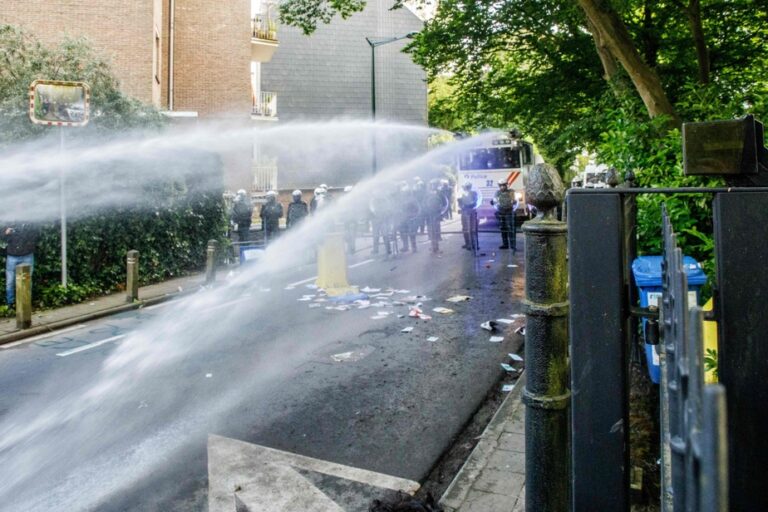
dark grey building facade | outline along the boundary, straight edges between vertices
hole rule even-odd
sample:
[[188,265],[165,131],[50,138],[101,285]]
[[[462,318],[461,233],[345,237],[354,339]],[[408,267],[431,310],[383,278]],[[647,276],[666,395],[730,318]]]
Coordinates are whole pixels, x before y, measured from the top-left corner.
[[[273,91],[277,98],[277,117],[280,123],[312,122],[343,119],[370,120],[372,107],[371,94],[371,49],[365,38],[387,38],[421,30],[423,22],[407,8],[390,10],[394,0],[369,0],[365,9],[345,20],[335,18],[329,25],[321,25],[310,37],[293,27],[281,26],[279,32],[279,47],[270,61],[261,65],[260,76],[261,91]],[[401,50],[408,43],[407,39],[376,47],[376,121],[422,126],[427,126],[427,93],[426,72]],[[278,188],[308,187],[305,170],[288,155],[278,155]],[[346,170],[335,168],[337,185],[353,183],[370,173],[370,150],[356,152],[352,158],[361,161],[345,163]],[[391,161],[386,142],[377,143],[377,152],[382,167]]]

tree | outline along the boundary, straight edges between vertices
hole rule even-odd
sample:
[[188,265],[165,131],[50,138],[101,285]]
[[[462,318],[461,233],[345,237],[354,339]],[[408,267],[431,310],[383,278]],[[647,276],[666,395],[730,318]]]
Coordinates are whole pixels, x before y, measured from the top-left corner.
[[[208,239],[221,238],[224,230],[221,165],[217,156],[203,151],[184,151],[164,157],[139,155],[118,160],[105,159],[97,164],[78,166],[76,179],[86,184],[107,183],[113,188],[130,191],[131,202],[94,207],[86,201],[70,205],[68,231],[69,252],[75,256],[68,261],[70,282],[67,288],[60,287],[60,231],[52,219],[42,227],[40,240],[37,247],[33,296],[38,304],[49,307],[84,300],[91,296],[107,292],[124,283],[126,250],[139,249],[142,281],[148,284],[200,268]],[[85,81],[91,86],[91,117],[87,127],[70,129],[68,139],[93,137],[97,142],[120,137],[128,130],[147,130],[154,134],[163,128],[164,118],[153,108],[123,94],[107,61],[99,56],[85,39],[67,39],[55,47],[45,47],[31,35],[14,26],[0,25],[0,153],[49,133],[52,128],[32,124],[28,117],[28,87],[34,79]],[[12,168],[3,170],[3,201],[25,192],[41,204],[57,204],[58,192],[46,178],[26,177],[20,185],[10,186],[16,174]],[[5,273],[0,273],[0,289],[4,289]],[[38,203],[24,203],[25,208],[35,209]],[[5,255],[0,253],[0,267],[5,267]],[[0,306],[0,314],[8,313],[6,306]],[[135,172],[139,167],[146,172]]]
[[47,127],[32,124],[28,118],[28,87],[34,79],[86,81],[91,87],[91,115],[89,125],[84,129],[77,129],[76,134],[86,136],[95,132],[136,128],[160,127],[163,123],[163,117],[154,109],[121,93],[118,82],[105,59],[98,55],[85,39],[65,39],[58,47],[50,48],[44,46],[31,35],[17,27],[9,25],[0,25],[0,148],[22,139],[38,136],[45,132]]

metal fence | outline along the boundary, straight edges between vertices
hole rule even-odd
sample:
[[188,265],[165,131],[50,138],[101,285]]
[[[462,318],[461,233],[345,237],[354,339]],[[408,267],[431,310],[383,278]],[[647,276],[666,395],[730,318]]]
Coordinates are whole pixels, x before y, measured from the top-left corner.
[[[768,465],[768,416],[761,404],[768,399],[768,343],[764,342],[768,326],[768,273],[760,268],[768,258],[768,237],[761,235],[768,224],[768,188],[738,188],[651,189],[627,188],[570,191],[568,197],[569,269],[569,350],[571,366],[571,507],[573,511],[630,510],[629,418],[629,379],[630,353],[637,340],[639,318],[659,316],[665,368],[662,372],[662,506],[665,511],[745,511],[768,510],[768,492],[755,471]],[[710,316],[717,321],[719,386],[703,386],[701,331],[702,309],[688,308],[687,279],[669,218],[663,216],[664,254],[661,314],[638,306],[638,292],[631,273],[631,263],[637,255],[636,197],[640,194],[692,194],[712,195],[716,270],[714,278],[714,310]]]
[[713,512],[728,511],[728,489],[725,388],[719,384],[704,385],[703,354],[703,311],[697,304],[689,307],[687,278],[681,249],[677,246],[675,233],[665,208],[663,218],[664,259],[663,264],[661,322],[664,345],[665,372],[662,384],[662,441],[664,445],[662,452],[662,510]]

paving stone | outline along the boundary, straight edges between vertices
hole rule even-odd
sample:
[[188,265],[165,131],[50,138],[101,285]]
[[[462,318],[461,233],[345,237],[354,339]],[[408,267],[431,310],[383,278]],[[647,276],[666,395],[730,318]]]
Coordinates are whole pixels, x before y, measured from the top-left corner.
[[513,472],[523,474],[525,473],[525,455],[518,452],[497,449],[490,457],[486,468],[506,472]]
[[492,493],[488,493],[477,491],[473,491],[468,495],[467,499],[461,508],[461,512],[491,512],[509,510],[514,506],[515,499],[507,496]]
[[525,453],[525,436],[521,433],[515,433],[505,432],[500,436],[498,445],[500,449]]
[[474,489],[508,496],[512,498],[516,498],[522,489],[525,481],[525,476],[521,474],[508,471],[501,471],[490,469],[485,469],[475,483]]

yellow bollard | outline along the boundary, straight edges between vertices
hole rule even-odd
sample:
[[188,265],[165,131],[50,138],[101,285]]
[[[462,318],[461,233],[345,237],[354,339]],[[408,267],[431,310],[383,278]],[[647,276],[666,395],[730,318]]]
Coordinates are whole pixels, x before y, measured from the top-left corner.
[[318,264],[318,277],[316,281],[316,285],[324,290],[330,296],[339,296],[352,293],[359,293],[356,287],[350,286],[347,280],[347,265],[344,238],[342,233],[328,233],[323,242],[319,247],[317,260]]
[[[713,350],[717,353],[718,347],[717,322],[713,321],[703,321],[703,328],[704,350],[705,357],[708,350]],[[705,383],[709,384],[718,382],[718,378],[714,374],[714,370],[705,370]],[[713,301],[711,297],[703,307],[703,311],[712,311],[713,307]]]
[[15,271],[16,299],[16,323],[17,329],[27,329],[31,327],[31,315],[32,311],[31,300],[31,266],[27,264],[16,265]]

